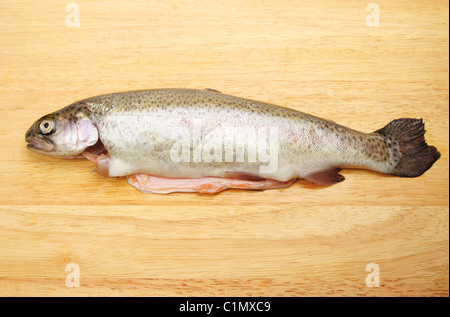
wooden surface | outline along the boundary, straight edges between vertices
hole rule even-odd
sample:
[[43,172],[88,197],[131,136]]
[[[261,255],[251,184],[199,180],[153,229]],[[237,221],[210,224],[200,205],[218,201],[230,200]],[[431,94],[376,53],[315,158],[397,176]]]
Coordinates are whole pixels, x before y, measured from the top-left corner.
[[[0,243],[0,295],[48,296],[119,295],[323,296],[347,295],[354,296],[449,296],[449,276],[448,79],[448,1],[376,1],[380,9],[380,27],[368,27],[365,22],[367,1],[248,1],[79,1],[80,28],[66,27],[67,1],[2,1],[0,5],[0,139],[1,150]],[[192,194],[144,195],[128,185],[124,179],[111,179],[90,173],[94,165],[86,160],[64,160],[39,155],[26,150],[23,134],[36,119],[79,99],[108,92],[164,87],[213,88],[229,94],[275,103],[327,118],[363,131],[372,131],[399,117],[423,117],[426,123],[427,140],[441,151],[442,157],[429,172],[417,179],[396,178],[366,171],[344,170],[346,181],[330,188],[318,188],[301,181],[286,189],[257,192],[230,190],[214,196]],[[379,264],[380,287],[366,287],[366,268],[369,263]],[[80,287],[66,287],[66,266],[73,263],[79,266]]]

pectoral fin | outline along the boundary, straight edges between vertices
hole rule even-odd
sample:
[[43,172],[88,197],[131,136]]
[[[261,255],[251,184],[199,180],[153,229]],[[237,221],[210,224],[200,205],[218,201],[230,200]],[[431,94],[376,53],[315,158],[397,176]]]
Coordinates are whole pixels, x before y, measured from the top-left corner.
[[342,175],[338,173],[342,170],[339,168],[331,168],[329,169],[312,173],[305,177],[306,180],[314,184],[322,186],[330,186],[343,181],[346,178]]
[[94,154],[92,153],[88,150],[87,150],[80,154],[96,164],[96,168],[91,172],[96,172],[101,175],[109,177],[109,162],[110,158],[108,153],[107,152],[103,152],[100,154]]

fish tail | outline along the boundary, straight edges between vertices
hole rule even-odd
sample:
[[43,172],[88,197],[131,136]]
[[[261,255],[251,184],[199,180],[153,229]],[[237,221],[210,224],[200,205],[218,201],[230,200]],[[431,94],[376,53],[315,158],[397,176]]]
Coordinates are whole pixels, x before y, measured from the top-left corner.
[[399,145],[397,150],[401,156],[397,164],[389,174],[404,177],[417,177],[421,175],[426,171],[439,159],[441,155],[436,147],[428,145],[425,140],[425,131],[424,124],[422,119],[417,119],[403,118],[392,121],[384,127],[374,132],[387,138],[395,139]]

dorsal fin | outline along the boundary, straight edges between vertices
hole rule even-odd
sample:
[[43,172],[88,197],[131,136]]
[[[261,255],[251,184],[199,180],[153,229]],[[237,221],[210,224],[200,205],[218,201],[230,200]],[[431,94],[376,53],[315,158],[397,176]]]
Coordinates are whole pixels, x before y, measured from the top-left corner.
[[204,88],[206,89],[202,89],[205,91],[217,93],[222,93],[219,91],[214,89],[208,88]]

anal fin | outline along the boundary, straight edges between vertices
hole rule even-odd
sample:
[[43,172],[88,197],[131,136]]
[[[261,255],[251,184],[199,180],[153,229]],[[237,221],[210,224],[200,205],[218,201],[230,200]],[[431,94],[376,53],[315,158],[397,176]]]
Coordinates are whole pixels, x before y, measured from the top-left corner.
[[329,186],[342,182],[346,178],[342,175],[338,173],[342,170],[339,168],[331,168],[329,169],[312,173],[305,177],[305,179],[311,183],[321,186]]

